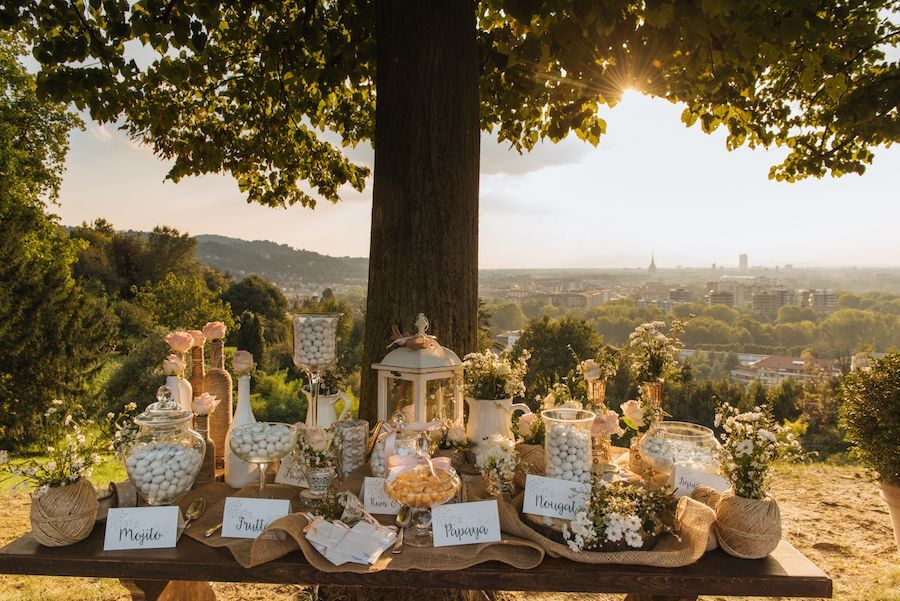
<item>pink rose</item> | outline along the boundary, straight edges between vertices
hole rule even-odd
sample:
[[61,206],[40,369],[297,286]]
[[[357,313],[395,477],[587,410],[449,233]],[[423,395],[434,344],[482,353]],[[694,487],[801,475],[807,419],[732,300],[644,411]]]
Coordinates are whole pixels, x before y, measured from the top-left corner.
[[309,447],[316,452],[321,453],[327,450],[330,444],[328,433],[323,428],[308,428],[306,431],[306,440]]
[[208,340],[220,340],[225,338],[226,334],[226,327],[224,323],[220,321],[216,321],[214,322],[209,322],[203,327],[202,332]]
[[243,350],[237,351],[232,359],[232,365],[235,372],[238,376],[248,375],[253,368],[254,364],[254,360],[253,356],[250,352]]
[[620,405],[624,417],[631,422],[635,429],[642,427],[644,425],[645,411],[640,402],[636,400],[630,400]]
[[163,362],[163,369],[166,376],[183,375],[185,370],[185,363],[177,354],[173,353],[165,358]]
[[201,330],[189,330],[189,332],[193,338],[193,347],[202,347],[206,341],[206,337]]
[[619,423],[619,416],[614,410],[609,410],[605,412],[600,412],[596,415],[592,425],[592,435],[596,437],[600,437],[608,439],[612,436],[621,436],[624,432]]
[[183,331],[173,331],[165,336],[165,340],[173,352],[180,353],[184,353],[191,349],[194,345],[194,337],[189,332]]
[[192,410],[195,415],[202,416],[210,415],[214,412],[220,401],[218,398],[208,393],[204,393],[193,398],[192,405]]
[[534,413],[527,413],[529,414],[524,414],[519,417],[518,426],[519,424],[519,434],[524,437],[530,436],[534,421],[538,415]]

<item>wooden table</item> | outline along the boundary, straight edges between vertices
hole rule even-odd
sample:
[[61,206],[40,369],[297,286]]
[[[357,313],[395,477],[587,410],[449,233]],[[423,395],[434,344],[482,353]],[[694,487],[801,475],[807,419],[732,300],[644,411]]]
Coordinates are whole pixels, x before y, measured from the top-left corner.
[[339,585],[402,588],[438,588],[535,591],[625,593],[630,601],[668,601],[696,599],[697,595],[733,595],[828,598],[832,596],[832,581],[789,543],[782,542],[771,556],[763,560],[738,560],[718,550],[708,553],[694,565],[676,569],[632,566],[578,564],[567,560],[547,558],[534,570],[519,570],[497,563],[487,563],[459,571],[384,571],[372,574],[326,573],[312,568],[299,552],[251,569],[242,568],[225,549],[209,547],[183,536],[175,549],[103,552],[104,527],[98,526],[88,539],[72,546],[59,548],[43,548],[28,534],[0,549],[0,573],[30,575],[118,578],[129,588],[134,598],[149,601],[169,599],[214,600],[213,591],[206,582],[196,582],[198,576],[206,581],[228,582]]

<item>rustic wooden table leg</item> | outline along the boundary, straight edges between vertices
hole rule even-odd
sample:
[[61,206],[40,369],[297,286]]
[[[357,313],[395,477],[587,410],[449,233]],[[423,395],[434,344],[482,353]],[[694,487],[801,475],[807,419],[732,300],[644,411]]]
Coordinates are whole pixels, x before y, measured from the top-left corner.
[[130,593],[133,601],[215,601],[215,594],[208,582],[196,581],[165,581],[120,579],[120,581]]
[[697,601],[698,597],[696,596],[681,596],[659,595],[631,594],[627,594],[624,601]]

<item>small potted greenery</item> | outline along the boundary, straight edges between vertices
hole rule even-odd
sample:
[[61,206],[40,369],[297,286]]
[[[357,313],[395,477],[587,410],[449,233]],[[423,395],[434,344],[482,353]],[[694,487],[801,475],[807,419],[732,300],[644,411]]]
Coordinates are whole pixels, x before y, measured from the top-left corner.
[[882,497],[888,505],[892,519],[896,545],[900,548],[900,353],[891,353],[875,361],[870,367],[854,371],[845,377],[840,388],[841,409],[840,414],[840,423],[845,432],[845,438],[853,445],[852,454],[876,474],[882,489]]

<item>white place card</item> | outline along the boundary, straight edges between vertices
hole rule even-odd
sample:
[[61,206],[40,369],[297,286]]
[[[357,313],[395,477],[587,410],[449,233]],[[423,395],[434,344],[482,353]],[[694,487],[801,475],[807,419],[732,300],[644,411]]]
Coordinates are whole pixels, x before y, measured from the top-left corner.
[[366,477],[364,481],[362,493],[364,505],[366,510],[373,514],[391,515],[395,515],[399,512],[401,505],[389,497],[384,488],[386,478]]
[[167,548],[175,547],[177,542],[180,515],[178,506],[161,506],[159,507],[122,508],[110,508],[107,517],[104,550],[146,549]]
[[484,543],[500,541],[501,537],[498,506],[496,500],[478,501],[479,502],[460,503],[437,506],[432,508],[432,524],[434,543],[435,547]]
[[707,486],[721,492],[724,492],[730,489],[730,483],[724,478],[718,475],[708,473],[693,469],[681,464],[675,464],[674,469],[672,474],[671,485],[674,491],[674,497],[679,498],[688,495],[696,488],[702,485]]
[[262,499],[239,497],[227,497],[225,503],[222,524],[222,537],[256,539],[270,523],[290,513],[290,502],[285,499]]
[[297,452],[293,451],[282,459],[273,482],[305,488],[308,486],[305,476],[305,467],[300,459]]
[[590,484],[528,474],[526,480],[523,508],[523,513],[570,520],[574,518],[576,512],[586,506],[590,495]]

